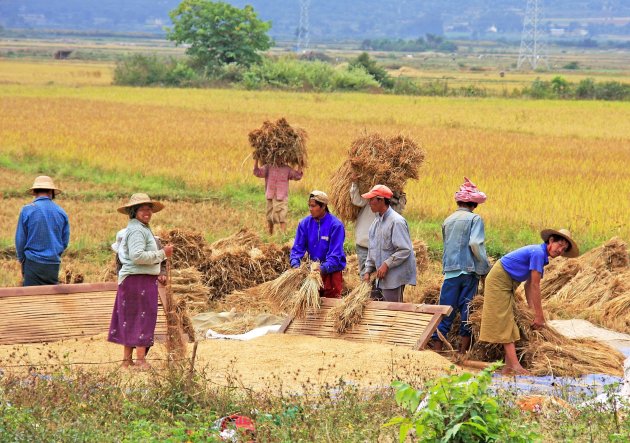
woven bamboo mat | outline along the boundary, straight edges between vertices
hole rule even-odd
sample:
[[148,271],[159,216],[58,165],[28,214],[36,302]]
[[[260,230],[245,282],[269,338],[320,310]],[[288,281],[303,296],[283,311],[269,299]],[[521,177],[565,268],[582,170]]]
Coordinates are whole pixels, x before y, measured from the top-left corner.
[[[80,284],[7,288],[0,288],[0,310],[2,317],[0,324],[0,345],[57,341],[63,339],[91,336],[108,331],[116,294],[117,283],[99,283],[97,284]],[[155,333],[157,338],[166,337],[166,322],[161,301],[158,307],[158,320]]]
[[341,300],[326,298],[322,298],[321,309],[309,312],[306,317],[302,319],[288,318],[281,327],[279,333],[309,335],[324,338],[336,338],[360,342],[370,342],[397,345],[418,349],[424,348],[444,315],[449,315],[452,309],[450,306],[384,302],[372,302],[368,304],[361,322],[353,326],[340,336],[334,329],[334,321],[329,315],[331,309],[339,304]]

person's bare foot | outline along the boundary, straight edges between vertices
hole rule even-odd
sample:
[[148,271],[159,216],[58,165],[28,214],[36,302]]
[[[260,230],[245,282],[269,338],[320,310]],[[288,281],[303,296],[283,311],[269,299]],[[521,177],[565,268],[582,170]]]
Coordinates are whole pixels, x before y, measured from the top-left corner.
[[140,371],[146,371],[151,369],[151,365],[147,362],[143,360],[144,361],[136,361],[136,363],[134,369]]
[[514,368],[505,366],[501,372],[502,375],[510,376],[514,376],[519,375],[527,376],[531,375],[531,373],[521,366]]
[[128,368],[132,366],[134,366],[134,362],[130,360],[123,360],[122,364],[121,365],[122,368]]

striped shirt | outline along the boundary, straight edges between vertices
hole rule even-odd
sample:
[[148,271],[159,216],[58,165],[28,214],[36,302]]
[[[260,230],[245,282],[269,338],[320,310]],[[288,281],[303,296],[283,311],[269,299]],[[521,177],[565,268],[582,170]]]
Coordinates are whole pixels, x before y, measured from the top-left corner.
[[23,263],[25,259],[44,264],[60,264],[62,254],[69,244],[70,230],[68,217],[63,209],[46,196],[41,196],[22,208],[19,217],[15,237],[16,252],[18,260]]

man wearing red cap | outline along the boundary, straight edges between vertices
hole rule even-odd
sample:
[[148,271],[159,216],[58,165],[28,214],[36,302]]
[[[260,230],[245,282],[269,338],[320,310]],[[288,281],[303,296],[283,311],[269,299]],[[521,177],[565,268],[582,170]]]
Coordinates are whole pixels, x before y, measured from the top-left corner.
[[368,200],[371,210],[377,215],[369,230],[369,241],[368,254],[365,265],[364,281],[369,281],[372,273],[376,272],[377,283],[382,292],[385,301],[396,302],[402,302],[404,286],[408,284],[416,285],[416,268],[415,257],[408,227],[406,220],[391,208],[391,200],[393,193],[388,187],[380,184],[375,186],[367,193],[361,196]]
[[[443,319],[438,326],[438,330],[443,337],[447,337],[455,317],[459,311],[461,320],[459,334],[459,353],[465,353],[470,346],[472,333],[468,320],[469,314],[469,305],[477,291],[480,276],[484,276],[489,272],[490,268],[485,248],[485,233],[483,221],[479,215],[472,213],[478,205],[486,201],[486,195],[477,188],[466,176],[463,183],[455,194],[455,199],[458,209],[445,220],[442,226],[442,232],[444,249],[443,254],[443,266],[444,280],[440,294],[439,305],[450,305],[453,309],[451,314]],[[430,346],[437,351],[442,351],[443,344],[436,332],[433,336]]]

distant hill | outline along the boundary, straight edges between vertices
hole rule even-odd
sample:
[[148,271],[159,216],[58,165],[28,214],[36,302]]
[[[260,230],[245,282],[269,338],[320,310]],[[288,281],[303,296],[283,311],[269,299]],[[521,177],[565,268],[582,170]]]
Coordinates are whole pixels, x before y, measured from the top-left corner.
[[[527,0],[311,0],[310,17],[310,33],[313,40],[380,38],[416,38],[428,33],[467,37],[496,37],[520,34]],[[164,33],[163,27],[171,24],[167,13],[179,4],[179,0],[0,0],[0,27],[11,28],[92,30],[118,32],[137,32]],[[630,34],[630,19],[614,20],[615,17],[630,17],[630,0],[546,0],[545,5],[546,17],[552,20],[548,25],[560,36],[594,37],[600,34]],[[299,24],[300,0],[232,0],[232,4],[239,6],[252,3],[262,19],[272,21],[271,36],[280,39],[292,39]]]

